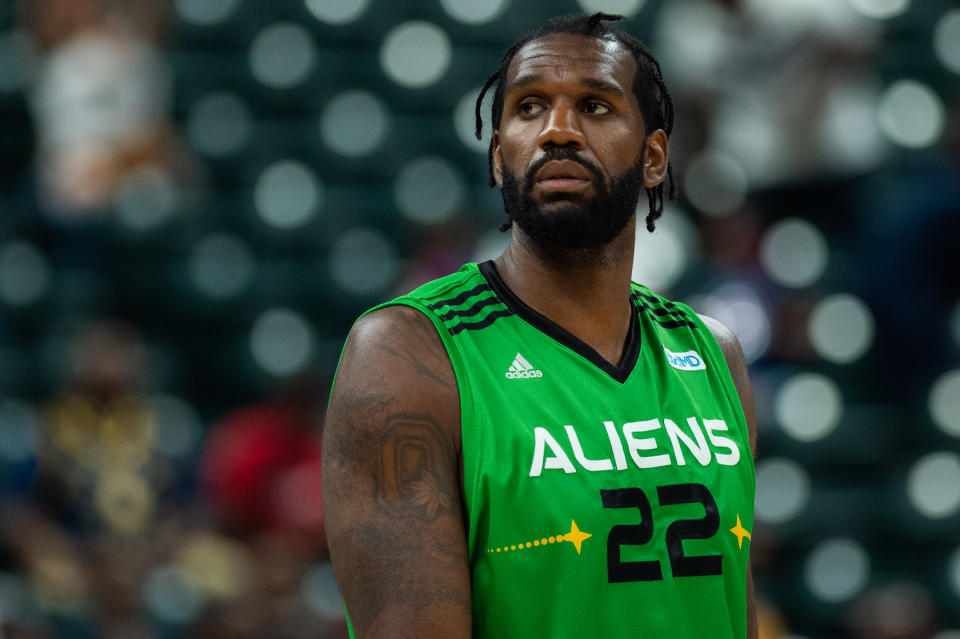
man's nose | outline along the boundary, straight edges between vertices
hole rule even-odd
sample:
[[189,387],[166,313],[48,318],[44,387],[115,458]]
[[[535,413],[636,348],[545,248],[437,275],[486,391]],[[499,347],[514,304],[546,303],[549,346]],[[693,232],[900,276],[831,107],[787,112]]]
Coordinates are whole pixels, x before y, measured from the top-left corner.
[[575,106],[564,101],[559,101],[550,108],[538,139],[538,146],[545,150],[550,147],[559,146],[571,146],[579,150],[585,146],[585,140],[580,124],[580,115]]

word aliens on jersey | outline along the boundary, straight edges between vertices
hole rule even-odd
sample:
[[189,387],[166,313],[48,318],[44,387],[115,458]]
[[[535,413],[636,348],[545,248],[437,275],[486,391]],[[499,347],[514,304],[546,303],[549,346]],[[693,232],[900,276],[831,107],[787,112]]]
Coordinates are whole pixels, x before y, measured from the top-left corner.
[[[707,466],[713,458],[719,465],[734,466],[740,461],[741,453],[735,441],[719,433],[729,431],[726,422],[720,419],[702,419],[706,434],[695,416],[685,420],[690,430],[688,434],[671,419],[654,419],[626,422],[619,430],[613,421],[604,421],[612,457],[592,459],[585,455],[575,428],[570,425],[564,426],[569,449],[565,449],[545,427],[536,427],[534,431],[534,450],[529,476],[538,478],[544,470],[560,469],[567,473],[578,472],[566,450],[569,450],[581,469],[591,472],[628,469],[627,453],[637,468],[643,469],[674,465],[682,466],[687,464],[685,448],[701,466]],[[655,435],[661,429],[666,432],[670,445],[661,449]]]

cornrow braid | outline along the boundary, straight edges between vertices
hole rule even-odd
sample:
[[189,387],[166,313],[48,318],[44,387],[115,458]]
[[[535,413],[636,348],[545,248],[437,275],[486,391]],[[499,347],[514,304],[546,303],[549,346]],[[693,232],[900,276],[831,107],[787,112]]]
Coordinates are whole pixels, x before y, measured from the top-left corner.
[[[476,101],[475,108],[475,134],[478,140],[482,138],[482,101],[488,91],[496,84],[491,111],[491,124],[494,131],[499,130],[502,119],[504,106],[506,78],[509,67],[518,50],[532,40],[559,33],[569,33],[615,41],[628,49],[636,60],[637,70],[633,90],[641,111],[647,130],[663,129],[669,138],[673,130],[674,108],[672,97],[664,82],[660,65],[656,59],[639,40],[621,30],[608,27],[604,22],[618,22],[624,20],[624,16],[599,12],[591,15],[568,15],[552,18],[539,29],[522,37],[511,45],[502,56],[499,67],[486,81]],[[664,182],[646,189],[649,205],[649,212],[645,220],[647,229],[653,233],[656,220],[662,215]],[[666,181],[670,184],[666,195],[672,200],[677,196],[672,164],[668,161]],[[496,185],[493,168],[493,143],[492,138],[487,152],[488,166],[488,182],[491,187]],[[499,227],[503,230],[509,229],[512,223],[508,221]]]

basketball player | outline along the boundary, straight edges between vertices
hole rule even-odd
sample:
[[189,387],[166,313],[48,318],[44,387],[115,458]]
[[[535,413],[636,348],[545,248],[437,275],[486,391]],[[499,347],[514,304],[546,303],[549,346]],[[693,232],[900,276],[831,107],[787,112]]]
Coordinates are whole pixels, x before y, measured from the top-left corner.
[[483,91],[495,85],[490,154],[491,179],[501,188],[513,241],[494,261],[470,265],[365,314],[350,331],[331,396],[324,443],[324,498],[329,544],[334,567],[355,637],[617,638],[621,637],[726,638],[757,637],[749,564],[754,494],[752,394],[739,342],[724,326],[631,282],[637,203],[643,189],[648,194],[650,231],[661,212],[673,110],[658,64],[637,40],[604,24],[620,17],[597,14],[557,18],[509,49]]

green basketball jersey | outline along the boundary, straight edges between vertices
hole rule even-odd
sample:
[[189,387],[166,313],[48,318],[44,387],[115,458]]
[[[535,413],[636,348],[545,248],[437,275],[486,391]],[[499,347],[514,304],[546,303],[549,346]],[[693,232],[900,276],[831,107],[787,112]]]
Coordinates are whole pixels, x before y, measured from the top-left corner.
[[634,283],[631,298],[635,314],[621,362],[615,366],[602,359],[593,349],[523,303],[502,282],[492,262],[470,264],[389,303],[416,307],[431,318],[448,352],[459,385],[474,637],[560,638],[604,637],[739,638],[746,637],[746,576],[753,519],[755,477],[745,418],[723,354],[708,328],[687,306],[667,301]]

